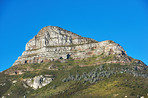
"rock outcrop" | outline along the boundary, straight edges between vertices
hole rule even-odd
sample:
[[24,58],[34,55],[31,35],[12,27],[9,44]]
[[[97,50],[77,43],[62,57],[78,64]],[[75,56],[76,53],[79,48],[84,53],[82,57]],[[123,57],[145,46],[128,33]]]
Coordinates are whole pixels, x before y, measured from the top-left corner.
[[42,75],[38,76],[33,77],[35,78],[24,79],[24,83],[25,81],[24,86],[26,89],[28,86],[31,87],[36,90],[36,89],[41,88],[44,86],[45,86],[50,83],[52,82],[53,78],[49,78],[51,77],[48,75],[45,76],[44,74],[44,76]]
[[23,64],[30,63],[38,63],[54,61],[60,59],[70,59],[68,58],[77,59],[82,59],[94,56],[103,54],[104,56],[115,55],[118,60],[116,62],[116,60],[108,62],[109,63],[117,63],[115,62],[124,63],[130,63],[132,62],[130,57],[126,54],[125,50],[118,44],[110,40],[99,42],[95,40],[88,38],[82,37],[69,31],[63,29],[59,27],[53,26],[47,26],[40,30],[38,34],[26,44],[26,51],[23,52],[22,56],[19,57],[15,62],[13,65]]

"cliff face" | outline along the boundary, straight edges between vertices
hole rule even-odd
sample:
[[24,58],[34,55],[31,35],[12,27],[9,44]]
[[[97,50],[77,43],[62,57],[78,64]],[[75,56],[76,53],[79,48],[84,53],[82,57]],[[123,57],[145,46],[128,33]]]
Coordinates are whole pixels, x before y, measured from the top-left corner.
[[52,26],[48,26],[46,27],[45,27],[39,31],[39,33],[32,39],[28,42],[26,46],[26,50],[32,50],[39,49],[45,47],[59,47],[73,45],[77,45],[91,43],[98,42],[92,39],[86,38],[85,38],[71,32],[58,27]]
[[[130,63],[132,62],[131,58],[127,55],[124,49],[118,44],[114,42],[109,40],[101,42],[88,38],[82,37],[69,31],[63,29],[55,26],[47,26],[40,30],[38,34],[26,44],[26,49],[20,57],[15,62],[13,65],[23,64],[30,63],[38,63],[54,61],[60,59],[70,59],[68,58],[77,59],[82,59],[94,56],[103,55],[106,57],[112,55],[117,59],[114,59],[113,60],[106,62],[102,62],[105,63],[124,63],[122,64]],[[139,62],[141,61],[136,61]]]

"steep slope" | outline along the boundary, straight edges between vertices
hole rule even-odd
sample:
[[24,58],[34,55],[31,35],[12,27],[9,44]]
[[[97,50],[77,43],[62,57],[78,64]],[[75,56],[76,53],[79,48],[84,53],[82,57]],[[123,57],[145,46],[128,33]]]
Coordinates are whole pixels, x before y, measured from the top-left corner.
[[[138,64],[125,65],[115,64],[107,64],[91,66],[84,66],[82,67],[77,65],[89,65],[94,64],[92,63],[96,61],[96,57],[92,57],[84,60],[68,60],[65,62],[57,61],[53,61],[49,63],[35,64],[16,65],[7,70],[0,74],[0,97],[4,96],[7,98],[13,98],[26,97],[33,98],[31,97],[40,98],[46,97],[55,98],[85,98],[83,97],[91,98],[89,97],[96,98],[104,98],[108,97],[110,98],[114,97],[121,98],[127,96],[131,98],[137,98],[137,96],[141,97],[144,96],[147,98],[148,88],[148,69],[146,66],[142,66]],[[11,75],[3,74],[7,71],[11,71],[15,72],[18,70],[23,70],[25,69],[31,69],[31,71],[26,71],[25,70],[23,74],[15,73],[17,74],[9,74]],[[46,76],[50,76],[49,81],[45,81],[47,80]],[[53,79],[51,82],[51,78]],[[43,85],[46,84],[48,85]]]

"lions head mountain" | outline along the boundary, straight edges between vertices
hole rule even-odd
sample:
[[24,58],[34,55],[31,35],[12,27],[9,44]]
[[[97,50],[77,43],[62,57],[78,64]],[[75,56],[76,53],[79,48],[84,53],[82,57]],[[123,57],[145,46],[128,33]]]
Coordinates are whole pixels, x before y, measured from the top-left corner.
[[[82,37],[69,31],[63,29],[55,26],[47,26],[40,30],[38,34],[26,44],[26,51],[23,52],[22,56],[19,57],[13,65],[23,64],[30,63],[28,64],[34,63],[38,63],[54,61],[60,59],[70,59],[68,58],[77,59],[82,59],[94,56],[100,55],[104,55],[104,57],[107,57],[111,55],[114,56],[112,60],[105,62],[99,61],[96,63],[118,63],[127,64],[133,62],[134,59],[133,59],[127,55],[123,48],[118,44],[110,40],[99,42],[93,39]],[[136,61],[142,65],[144,65],[141,61],[137,60]]]
[[128,97],[136,98],[143,97],[148,97],[148,69],[146,65],[141,61],[133,58],[127,55],[125,50],[118,44],[113,41],[109,40],[99,42],[93,39],[80,36],[74,33],[61,28],[56,26],[48,26],[41,29],[36,36],[33,37],[26,45],[26,49],[22,54],[15,62],[12,67],[0,73],[0,97],[5,98],[17,98],[21,97],[28,98],[32,97],[39,98],[45,97],[58,98],[68,97],[69,98],[82,98],[86,97],[97,98],[109,98],[115,97],[119,98]]

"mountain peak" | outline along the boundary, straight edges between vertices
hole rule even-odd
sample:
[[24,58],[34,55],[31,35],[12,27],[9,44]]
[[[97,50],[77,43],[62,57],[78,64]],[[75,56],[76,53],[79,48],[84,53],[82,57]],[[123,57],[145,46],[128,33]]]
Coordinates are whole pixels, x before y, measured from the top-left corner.
[[[118,44],[110,40],[99,42],[95,40],[90,38],[86,38],[78,35],[72,32],[66,30],[62,28],[55,26],[48,26],[41,29],[36,36],[33,37],[26,45],[26,49],[20,57],[15,62],[13,65],[23,64],[30,63],[36,63],[49,62],[61,59],[63,59],[65,60],[70,58],[75,59],[83,59],[91,57],[96,56],[98,60],[97,60],[96,64],[111,63],[119,63],[126,64],[131,63],[135,60],[127,55],[125,50]],[[101,60],[105,58],[110,58],[112,59],[105,60]],[[144,63],[140,62],[138,62],[142,65],[146,65]]]
[[45,27],[39,31],[39,33],[32,39],[28,42],[26,46],[26,50],[28,50],[39,49],[43,47],[58,46],[76,45],[80,44],[84,44],[94,42],[98,42],[94,40],[89,38],[82,37],[76,34],[61,28],[56,26],[48,26],[46,27]]

